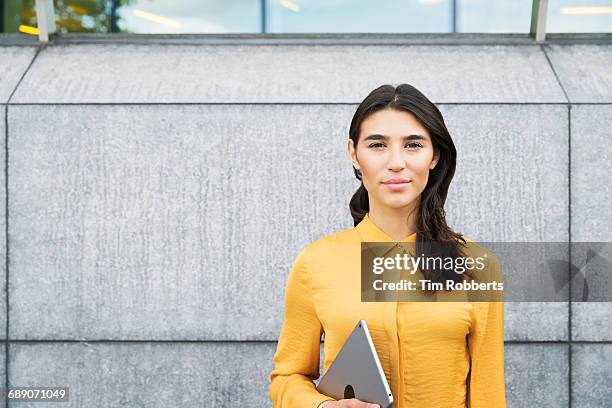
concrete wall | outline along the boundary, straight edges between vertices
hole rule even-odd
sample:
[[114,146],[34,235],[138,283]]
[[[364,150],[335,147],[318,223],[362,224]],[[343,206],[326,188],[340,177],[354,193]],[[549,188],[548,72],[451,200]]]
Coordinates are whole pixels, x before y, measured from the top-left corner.
[[[0,46],[0,98],[6,119],[0,122],[2,156],[0,221],[8,239],[0,241],[0,249],[7,260],[0,268],[0,337],[4,337],[0,357],[0,381],[12,386],[68,386],[72,397],[65,407],[268,406],[268,377],[282,320],[285,281],[295,255],[306,244],[323,235],[352,226],[347,204],[357,185],[345,148],[349,122],[357,105],[370,90],[382,84],[412,83],[439,105],[459,152],[457,173],[446,206],[451,227],[480,241],[612,241],[611,179],[612,113],[612,45],[591,44],[501,45],[291,45],[107,43],[85,44],[59,42],[40,50],[31,46]],[[604,407],[612,404],[612,304],[506,303],[506,378],[508,407]],[[45,407],[39,402],[19,406]]]

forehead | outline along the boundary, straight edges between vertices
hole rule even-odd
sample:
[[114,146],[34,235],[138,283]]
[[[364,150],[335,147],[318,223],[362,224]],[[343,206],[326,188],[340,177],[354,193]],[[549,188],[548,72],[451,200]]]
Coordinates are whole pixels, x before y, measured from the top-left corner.
[[361,123],[360,132],[360,138],[365,137],[371,134],[380,134],[394,138],[414,134],[419,134],[424,136],[429,140],[429,134],[426,128],[422,126],[413,114],[407,111],[392,109],[383,109],[371,114]]

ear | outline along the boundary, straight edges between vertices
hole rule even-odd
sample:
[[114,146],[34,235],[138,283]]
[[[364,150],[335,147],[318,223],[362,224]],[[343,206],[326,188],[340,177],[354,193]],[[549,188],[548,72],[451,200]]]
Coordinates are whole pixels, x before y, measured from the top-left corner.
[[356,154],[356,149],[355,151],[353,140],[349,138],[347,144],[347,148],[349,156],[355,169],[360,170],[360,166],[357,159]]
[[436,166],[439,160],[439,158],[440,156],[438,151],[435,151],[434,154],[432,161],[429,166],[430,170],[433,170]]

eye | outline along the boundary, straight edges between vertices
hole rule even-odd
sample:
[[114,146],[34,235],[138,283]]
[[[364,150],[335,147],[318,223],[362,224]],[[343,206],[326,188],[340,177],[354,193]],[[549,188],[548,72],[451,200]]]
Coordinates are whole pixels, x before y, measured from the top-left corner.
[[[415,143],[409,143],[405,145],[409,147],[411,148],[414,149],[422,148],[423,146],[422,144],[414,142]],[[368,146],[370,148],[377,148],[384,147],[384,144],[382,143],[373,143]]]

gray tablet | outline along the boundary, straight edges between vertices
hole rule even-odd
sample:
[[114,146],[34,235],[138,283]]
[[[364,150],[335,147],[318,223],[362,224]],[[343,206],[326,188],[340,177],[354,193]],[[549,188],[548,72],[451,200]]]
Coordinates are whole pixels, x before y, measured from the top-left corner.
[[366,324],[365,320],[360,320],[328,369],[320,380],[317,386],[318,391],[337,400],[349,398],[356,398],[365,402],[378,404],[383,408],[390,408],[393,403],[393,398]]

